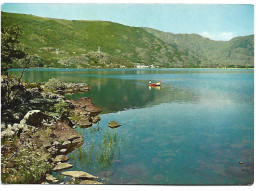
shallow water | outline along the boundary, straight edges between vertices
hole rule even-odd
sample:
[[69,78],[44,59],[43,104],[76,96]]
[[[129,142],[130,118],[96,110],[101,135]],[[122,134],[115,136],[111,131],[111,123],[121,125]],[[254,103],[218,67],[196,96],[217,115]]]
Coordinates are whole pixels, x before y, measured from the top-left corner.
[[[104,112],[100,115],[101,119],[100,123],[87,129],[76,128],[85,138],[85,142],[82,147],[69,154],[70,162],[74,165],[73,170],[83,170],[100,177],[100,181],[109,184],[249,184],[253,183],[254,97],[254,74],[252,69],[226,69],[143,69],[139,70],[130,69],[73,70],[69,69],[35,69],[26,71],[23,79],[28,82],[45,81],[52,77],[58,78],[65,82],[86,82],[93,86],[93,90],[86,93],[79,93],[66,96],[75,99],[87,96],[92,98],[94,104],[102,108]],[[148,88],[147,84],[149,80],[162,82],[162,88]],[[123,125],[116,129],[110,129],[107,125],[112,119]],[[12,69],[11,73],[18,75],[21,71]],[[244,164],[238,164],[241,160]]]

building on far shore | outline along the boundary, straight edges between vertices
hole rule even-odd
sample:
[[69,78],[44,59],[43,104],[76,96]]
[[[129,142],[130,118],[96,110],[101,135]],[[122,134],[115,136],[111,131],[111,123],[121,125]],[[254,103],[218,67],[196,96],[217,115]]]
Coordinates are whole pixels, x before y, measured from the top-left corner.
[[143,68],[159,68],[157,66],[151,65],[138,65],[140,64],[136,65],[135,67],[140,69]]

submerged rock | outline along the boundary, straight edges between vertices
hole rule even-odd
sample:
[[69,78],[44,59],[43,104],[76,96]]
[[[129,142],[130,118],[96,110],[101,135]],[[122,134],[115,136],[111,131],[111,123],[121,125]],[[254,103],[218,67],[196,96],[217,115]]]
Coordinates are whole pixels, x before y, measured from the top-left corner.
[[110,128],[116,128],[121,126],[121,124],[120,124],[115,121],[110,121],[108,125]]
[[64,171],[66,172],[62,172],[61,175],[68,176],[75,178],[82,179],[93,179],[98,178],[86,172],[82,171]]
[[53,171],[56,171],[54,172],[65,170],[73,167],[73,165],[69,163],[61,163],[57,164],[54,168]]

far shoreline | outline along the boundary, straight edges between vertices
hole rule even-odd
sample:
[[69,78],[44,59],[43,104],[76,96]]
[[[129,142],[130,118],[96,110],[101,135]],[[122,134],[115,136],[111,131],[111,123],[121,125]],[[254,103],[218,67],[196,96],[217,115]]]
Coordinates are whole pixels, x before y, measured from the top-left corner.
[[[161,69],[165,70],[169,69],[170,70],[174,69],[175,70],[184,70],[189,69],[206,70],[210,69],[221,70],[236,70],[240,69],[253,70],[256,68],[26,68],[26,70],[47,70],[51,69],[56,70],[161,70]],[[19,71],[24,69],[22,68],[12,68],[7,71]]]

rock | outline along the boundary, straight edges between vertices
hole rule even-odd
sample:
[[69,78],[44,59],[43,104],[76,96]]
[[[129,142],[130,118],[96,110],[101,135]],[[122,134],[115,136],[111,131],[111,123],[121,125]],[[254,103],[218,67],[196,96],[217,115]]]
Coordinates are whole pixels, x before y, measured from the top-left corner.
[[244,162],[239,162],[239,164],[244,164]]
[[8,128],[7,129],[1,132],[1,136],[2,140],[3,138],[12,137],[15,135],[15,132]]
[[[56,140],[59,140],[59,142],[71,141],[71,142],[76,139],[80,139],[83,140],[78,143],[80,144],[72,144],[65,147],[67,148],[65,148],[62,146],[63,149],[67,149],[66,153],[73,151],[76,148],[82,145],[84,141],[82,135],[81,135],[71,128],[66,122],[58,121],[57,121],[54,126],[55,127],[53,131],[54,137],[56,137]],[[64,153],[60,153],[63,154],[65,154]]]
[[20,127],[20,124],[16,123],[14,124],[12,124],[14,125],[9,128],[15,132],[19,131]]
[[58,181],[58,179],[57,179],[53,176],[50,174],[46,174],[46,181],[54,183],[57,183]]
[[83,120],[79,122],[78,125],[83,128],[91,127],[92,125],[93,124],[89,121],[87,120]]
[[65,170],[73,167],[73,165],[69,163],[61,163],[57,164],[54,168],[53,171],[56,171],[54,172]]
[[14,119],[19,120],[21,120],[23,118],[23,114],[21,113],[16,113],[13,115]]
[[110,128],[116,128],[121,126],[122,125],[114,121],[110,121],[108,125]]
[[71,144],[71,141],[67,140],[68,141],[64,141],[62,145],[63,146],[67,146]]
[[66,172],[62,172],[61,175],[68,176],[75,178],[82,179],[93,179],[98,178],[86,172],[82,171],[64,171]]
[[84,115],[89,114],[89,115],[94,117],[95,116],[102,112],[102,110],[98,107],[93,104],[91,99],[89,98],[83,97],[85,98],[81,98],[75,101],[73,100],[71,100],[71,102],[74,108],[74,112],[79,115]]
[[58,152],[62,153],[66,153],[67,151],[67,149],[62,149]]
[[55,146],[59,145],[59,142],[58,141],[55,141],[51,144]]
[[72,144],[76,144],[81,143],[79,144],[83,143],[83,140],[80,138],[76,139],[75,138],[72,142]]
[[43,182],[40,184],[50,184],[47,182]]
[[96,116],[92,118],[92,122],[95,123],[99,122],[101,119],[99,116]]
[[82,181],[78,184],[103,184],[103,183],[91,180],[85,180],[83,181]]
[[42,126],[42,122],[44,118],[45,120],[49,118],[49,116],[48,116],[39,110],[32,110],[28,112],[21,121],[20,124],[24,126],[27,125],[38,127]]
[[58,155],[53,159],[52,160],[54,163],[59,162],[66,162],[70,159],[65,155]]

